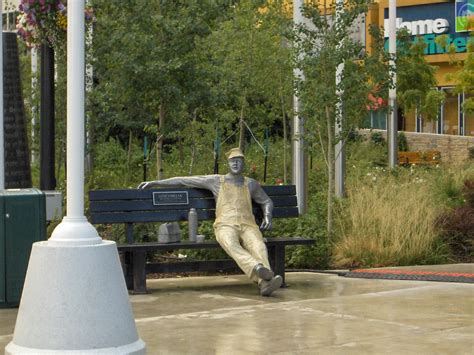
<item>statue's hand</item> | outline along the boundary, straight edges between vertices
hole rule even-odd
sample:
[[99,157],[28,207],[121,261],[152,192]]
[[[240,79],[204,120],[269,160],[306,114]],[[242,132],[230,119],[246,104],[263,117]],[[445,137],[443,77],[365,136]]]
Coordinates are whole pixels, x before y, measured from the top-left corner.
[[138,189],[146,189],[151,187],[152,186],[152,182],[150,181],[146,181],[144,182],[143,182],[138,185]]
[[269,215],[265,216],[264,216],[263,220],[260,226],[260,229],[263,230],[271,230],[272,226],[272,220],[271,216],[267,216]]

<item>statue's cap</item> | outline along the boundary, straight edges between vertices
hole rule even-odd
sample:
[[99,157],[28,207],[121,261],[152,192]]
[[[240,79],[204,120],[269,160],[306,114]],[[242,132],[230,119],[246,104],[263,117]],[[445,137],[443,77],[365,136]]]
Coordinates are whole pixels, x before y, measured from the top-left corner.
[[245,158],[243,152],[239,149],[241,148],[231,148],[226,154],[227,158],[230,159],[237,157]]

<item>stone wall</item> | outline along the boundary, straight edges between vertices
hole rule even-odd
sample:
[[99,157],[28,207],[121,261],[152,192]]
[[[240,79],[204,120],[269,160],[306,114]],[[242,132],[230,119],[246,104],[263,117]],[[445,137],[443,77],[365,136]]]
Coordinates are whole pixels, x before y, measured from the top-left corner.
[[[447,162],[459,162],[467,160],[469,157],[469,148],[474,148],[474,136],[468,136],[446,135],[425,133],[407,132],[403,132],[407,139],[409,151],[421,151],[436,150],[441,152],[441,160]],[[372,132],[381,132],[386,139],[387,132],[384,130],[361,130],[361,134],[368,135]]]
[[17,38],[15,33],[3,32],[3,67],[4,75],[3,79],[4,89],[4,133],[5,165],[5,188],[27,188],[32,186],[28,144],[26,127],[25,114],[21,86]]

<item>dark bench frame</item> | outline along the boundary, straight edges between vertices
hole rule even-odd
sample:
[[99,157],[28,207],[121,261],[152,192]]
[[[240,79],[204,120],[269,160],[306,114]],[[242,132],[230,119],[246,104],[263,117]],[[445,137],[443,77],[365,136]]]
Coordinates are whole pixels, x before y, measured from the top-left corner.
[[[234,269],[238,270],[236,263],[231,259],[199,261],[187,261],[146,263],[146,256],[147,252],[187,249],[207,249],[220,248],[219,244],[213,240],[202,243],[191,243],[186,240],[176,243],[161,243],[155,242],[135,243],[133,227],[135,223],[156,223],[176,221],[185,221],[190,208],[196,208],[199,220],[215,220],[215,202],[211,193],[206,190],[190,188],[167,188],[156,190],[97,190],[89,192],[91,223],[96,224],[125,224],[126,230],[127,243],[118,246],[121,257],[127,288],[135,293],[146,293],[146,273],[168,273],[192,271],[214,271]],[[264,189],[274,202],[273,218],[279,218],[298,217],[298,212],[295,186],[291,185],[283,186],[263,186]],[[316,240],[298,237],[290,238],[264,238],[269,254],[269,260],[273,270],[285,280],[285,246],[290,245],[313,245]],[[152,198],[154,192],[175,192],[173,191],[187,192],[189,199],[189,203],[185,205],[153,205]],[[261,211],[258,206],[254,206],[254,213],[258,222],[261,218]]]

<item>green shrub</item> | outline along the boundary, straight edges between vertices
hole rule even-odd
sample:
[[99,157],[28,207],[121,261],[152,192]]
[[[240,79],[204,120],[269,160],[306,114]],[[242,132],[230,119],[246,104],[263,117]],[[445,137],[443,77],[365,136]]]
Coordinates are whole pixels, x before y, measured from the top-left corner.
[[474,262],[474,180],[465,180],[462,194],[464,198],[462,205],[454,207],[438,218],[437,223],[438,228],[441,230],[441,236],[444,242],[450,246],[451,250],[457,261],[470,262]]
[[469,147],[468,150],[468,155],[469,159],[474,159],[474,145],[473,147]]
[[398,150],[404,152],[409,151],[408,142],[405,134],[403,133],[405,132],[398,132]]
[[384,137],[381,132],[372,132],[370,136],[370,141],[375,145],[385,146],[386,142],[385,138]]

